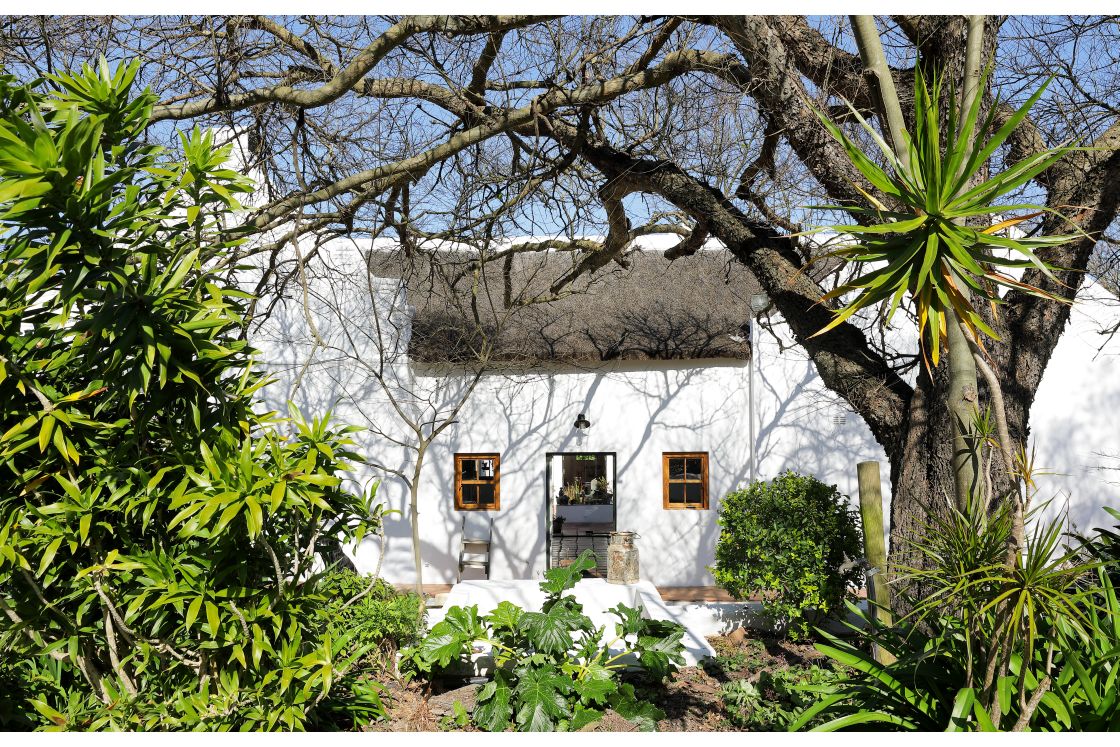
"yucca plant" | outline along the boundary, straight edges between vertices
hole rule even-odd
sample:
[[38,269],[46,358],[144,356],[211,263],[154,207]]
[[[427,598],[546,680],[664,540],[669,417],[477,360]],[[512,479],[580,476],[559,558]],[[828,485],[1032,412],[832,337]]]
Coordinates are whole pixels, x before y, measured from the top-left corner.
[[[825,227],[853,240],[831,254],[868,269],[824,296],[826,301],[857,292],[817,335],[830,330],[862,309],[890,302],[886,320],[890,321],[907,293],[913,301],[920,331],[934,366],[939,364],[941,343],[955,315],[978,343],[981,332],[998,340],[998,334],[985,322],[974,305],[976,298],[998,306],[1001,286],[1060,301],[1064,299],[1014,278],[1005,271],[1034,266],[1053,279],[1052,269],[1035,254],[1038,249],[1065,244],[1077,235],[1014,237],[1000,234],[1013,227],[1052,210],[1035,204],[1001,204],[997,201],[1023,186],[1068,152],[1068,147],[1053,148],[1028,157],[987,180],[979,179],[989,159],[1008,139],[1046,89],[1045,83],[996,130],[997,100],[981,118],[981,96],[975,96],[962,115],[956,91],[945,91],[940,76],[928,83],[919,64],[914,73],[914,129],[900,132],[906,148],[906,159],[896,152],[850,103],[849,110],[881,151],[885,166],[881,166],[827,116],[818,112],[824,126],[842,145],[855,168],[887,201],[856,185],[873,207],[833,206],[850,214],[858,222]],[[977,217],[989,224],[979,229],[966,223]],[[942,113],[942,101],[948,101],[948,113]],[[1027,211],[1012,217],[1003,217],[1013,211]]]
[[[1058,284],[1052,268],[1037,255],[1037,250],[1070,242],[1076,235],[1012,236],[1006,230],[1053,211],[1031,203],[999,204],[1071,150],[1068,144],[1027,157],[994,176],[985,179],[987,166],[1045,91],[1045,84],[1000,125],[996,118],[1003,107],[998,99],[985,111],[983,104],[989,71],[980,71],[985,17],[969,15],[965,65],[959,91],[938,72],[928,82],[921,63],[915,64],[912,126],[908,129],[874,22],[871,16],[851,17],[861,58],[875,82],[884,138],[848,103],[849,111],[882,153],[879,159],[865,152],[824,113],[817,111],[825,129],[839,142],[866,184],[853,186],[867,198],[868,206],[831,206],[855,218],[853,223],[822,227],[837,233],[847,243],[832,254],[856,265],[857,276],[824,296],[823,301],[847,297],[831,322],[815,334],[825,333],[863,309],[884,306],[888,323],[908,294],[917,320],[921,356],[930,375],[940,362],[943,341],[951,358],[947,399],[953,430],[953,471],[957,506],[961,508],[979,487],[978,441],[967,423],[976,413],[977,372],[982,372],[989,387],[1002,437],[1005,474],[1012,474],[1014,467],[998,377],[984,361],[983,336],[999,337],[977,308],[987,302],[994,316],[1002,302],[1000,291],[1009,288],[1058,301],[1064,300],[1049,291],[1012,276],[1009,272],[1033,266]],[[1017,526],[1026,509],[1017,490]],[[1021,550],[1023,536],[1017,531],[1013,542]]]
[[[822,631],[825,641],[816,648],[857,673],[836,684],[816,691],[824,696],[816,706],[805,711],[792,726],[794,730],[825,718],[815,729],[824,731],[875,728],[910,730],[1059,730],[1079,724],[1101,728],[1117,722],[1120,706],[1115,690],[1120,652],[1120,623],[1115,592],[1106,574],[1060,547],[1061,521],[1038,523],[1021,564],[1009,569],[1001,553],[1012,527],[1005,506],[994,517],[954,511],[932,521],[915,548],[930,561],[925,569],[908,569],[920,577],[929,593],[893,627],[850,606],[859,623],[848,623],[853,630],[898,658],[890,665],[881,664],[859,646]],[[1091,577],[1100,584],[1079,583]]]

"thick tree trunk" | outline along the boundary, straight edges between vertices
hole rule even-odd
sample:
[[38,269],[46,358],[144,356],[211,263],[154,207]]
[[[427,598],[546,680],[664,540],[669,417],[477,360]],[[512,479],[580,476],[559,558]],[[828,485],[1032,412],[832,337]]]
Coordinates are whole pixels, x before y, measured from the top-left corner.
[[[922,368],[909,404],[907,418],[901,439],[895,445],[885,445],[890,460],[892,493],[891,505],[890,562],[896,576],[908,568],[923,567],[922,557],[913,544],[913,539],[921,537],[931,516],[944,514],[953,503],[955,491],[953,461],[953,431],[952,418],[947,405],[949,385],[947,367],[941,365],[932,373]],[[921,589],[907,589],[896,581],[894,602],[897,612],[908,612],[905,595],[921,595]]]
[[[546,134],[574,150],[609,179],[624,180],[637,190],[659,195],[706,225],[762,283],[800,345],[809,353],[825,385],[852,405],[887,452],[891,467],[892,503],[891,563],[905,567],[917,557],[907,540],[921,534],[930,517],[950,506],[955,492],[952,465],[952,426],[948,405],[948,365],[939,366],[932,381],[924,370],[913,389],[868,342],[863,332],[845,323],[825,335],[812,336],[832,319],[828,306],[818,303],[823,291],[805,270],[790,238],[751,218],[722,193],[670,161],[636,157],[604,141],[588,142],[576,128],[551,118],[542,122]],[[868,104],[859,56],[834,49],[803,23],[755,17],[717,17],[710,21],[727,34],[749,66],[734,71],[793,149],[835,201],[861,201],[851,186],[857,179],[839,146],[821,129],[792,70],[803,65],[806,76],[821,75],[816,84],[830,88],[829,71],[845,70],[837,91],[864,106]],[[1026,443],[1028,413],[1044,369],[1070,311],[1060,304],[1011,292],[998,320],[988,320],[1003,339],[988,344],[1005,395],[1010,432],[1016,443]],[[1068,157],[1044,177],[1050,204],[1086,206],[1078,222],[1084,231],[1099,232],[1116,216],[1120,195],[1114,175],[1120,172],[1120,151],[1083,159]],[[964,19],[948,17],[945,23],[931,23],[937,39],[926,51],[938,50],[955,78],[963,72],[965,33]],[[1056,265],[1083,269],[1093,241],[1085,240],[1043,253]],[[1082,281],[1082,272],[1059,272],[1060,286],[1030,270],[1026,279],[1059,295],[1071,296]],[[1016,160],[1043,149],[1042,137],[1031,128],[1019,128],[1012,143]],[[1043,228],[1046,233],[1062,233],[1062,220],[1052,220]],[[977,402],[987,401],[986,386],[977,384]],[[990,20],[985,42],[994,38],[995,22]],[[1120,123],[1115,125],[1115,141],[1120,145]],[[1111,132],[1098,140],[1110,143]],[[1002,493],[997,473],[996,495]]]

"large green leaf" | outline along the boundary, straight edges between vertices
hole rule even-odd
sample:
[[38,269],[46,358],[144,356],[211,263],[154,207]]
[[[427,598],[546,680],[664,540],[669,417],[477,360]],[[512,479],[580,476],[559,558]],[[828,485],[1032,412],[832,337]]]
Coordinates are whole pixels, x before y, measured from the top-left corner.
[[540,588],[548,594],[553,595],[559,595],[572,588],[583,576],[584,572],[595,568],[596,562],[594,553],[590,550],[585,550],[569,565],[546,570],[544,574],[545,580],[540,584]]
[[634,723],[643,731],[655,731],[657,727],[657,722],[665,718],[665,713],[651,702],[637,698],[633,685],[625,683],[620,685],[616,694],[611,703],[612,708],[621,716]]
[[566,604],[561,603],[553,606],[548,612],[527,612],[522,615],[520,621],[520,630],[534,648],[546,654],[559,655],[568,652],[574,644],[572,632],[591,624],[589,620]]
[[582,731],[586,727],[594,723],[602,718],[603,712],[597,709],[591,708],[587,708],[581,705],[577,705],[569,722],[568,726],[568,730],[572,732]]
[[514,693],[518,706],[516,718],[519,729],[525,731],[555,731],[556,722],[571,716],[566,697],[572,686],[571,680],[550,667],[532,668],[523,668],[517,672],[519,677]]
[[509,631],[518,631],[521,619],[524,613],[522,609],[507,600],[502,600],[490,614],[486,616],[486,620],[496,632]]
[[513,690],[510,683],[510,673],[500,669],[495,671],[493,679],[479,689],[477,696],[477,704],[473,713],[474,722],[482,729],[493,732],[505,731],[510,725],[513,715]]
[[620,617],[620,622],[616,625],[616,629],[618,636],[622,637],[639,633],[643,629],[644,623],[641,610],[637,608],[626,606],[628,605],[620,604],[607,611]]
[[645,635],[639,636],[636,648],[639,654],[640,662],[650,675],[657,679],[661,679],[667,676],[676,668],[684,665],[682,640],[685,630],[678,627],[678,629],[664,632],[659,635]]
[[585,668],[582,678],[575,681],[575,690],[586,705],[604,705],[608,702],[608,698],[617,690],[617,685],[613,678],[615,672],[599,664],[593,663]]

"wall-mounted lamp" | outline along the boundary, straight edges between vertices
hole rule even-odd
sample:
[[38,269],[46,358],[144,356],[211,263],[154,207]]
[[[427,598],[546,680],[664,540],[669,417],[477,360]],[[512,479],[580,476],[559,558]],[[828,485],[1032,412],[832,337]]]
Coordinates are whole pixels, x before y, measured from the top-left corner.
[[578,440],[583,441],[586,437],[591,426],[590,421],[586,418],[584,413],[579,413],[576,420],[573,425],[576,431]]

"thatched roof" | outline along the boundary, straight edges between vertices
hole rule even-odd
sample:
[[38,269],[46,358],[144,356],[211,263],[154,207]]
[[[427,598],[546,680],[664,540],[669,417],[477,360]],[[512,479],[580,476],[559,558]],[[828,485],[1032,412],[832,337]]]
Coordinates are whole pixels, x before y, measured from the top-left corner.
[[587,255],[576,252],[532,252],[485,263],[485,270],[475,275],[474,254],[442,252],[438,263],[394,253],[379,253],[371,259],[371,270],[380,277],[403,277],[409,301],[415,308],[409,354],[414,361],[431,364],[469,362],[485,349],[488,360],[524,364],[547,362],[581,364],[616,360],[749,359],[749,297],[760,289],[752,275],[725,250],[701,250],[694,255],[668,261],[661,250],[632,250],[625,257],[625,267],[613,262],[567,287],[556,301],[525,303],[533,299],[549,296],[549,289]]

